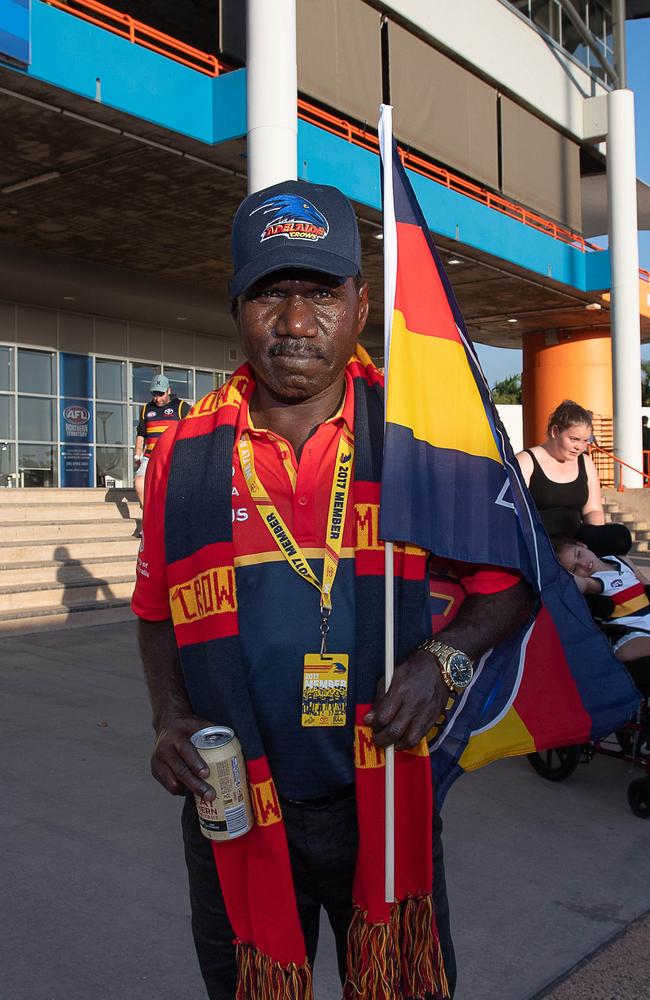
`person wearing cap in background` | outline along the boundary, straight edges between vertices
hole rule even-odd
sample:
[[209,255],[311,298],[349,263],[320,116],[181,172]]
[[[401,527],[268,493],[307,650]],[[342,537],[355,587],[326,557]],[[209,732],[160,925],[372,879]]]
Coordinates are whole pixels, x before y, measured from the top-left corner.
[[[322,906],[330,917],[346,998],[452,996],[455,978],[438,817],[432,820],[430,770],[424,737],[472,678],[472,661],[524,621],[532,604],[527,586],[515,572],[438,561],[437,572],[453,576],[454,596],[433,621],[428,553],[397,545],[396,581],[397,663],[390,690],[383,692],[383,548],[377,535],[383,434],[383,377],[358,342],[368,315],[368,286],[362,276],[359,232],[351,203],[336,188],[289,181],[252,194],[241,203],[233,222],[231,308],[248,364],[193,407],[188,418],[160,441],[149,465],[141,558],[133,601],[156,734],[151,773],[171,794],[186,795],[182,818],[195,944],[210,1000],[279,996],[308,1000]],[[213,724],[233,728],[244,749],[255,823],[251,831],[221,844],[202,837],[192,794],[214,801],[208,770],[190,740],[194,732]],[[382,748],[392,744],[413,782],[407,802],[396,778],[397,912],[384,920]],[[389,987],[395,974],[408,977],[403,989]],[[407,947],[390,970],[387,961]],[[433,631],[441,642],[430,650]],[[390,934],[400,938],[392,952]]]
[[136,466],[134,486],[142,508],[144,503],[145,474],[149,460],[159,438],[171,424],[184,418],[189,411],[188,403],[173,395],[169,380],[164,374],[156,374],[150,382],[151,402],[142,405],[139,422],[137,426],[134,453],[134,459]]

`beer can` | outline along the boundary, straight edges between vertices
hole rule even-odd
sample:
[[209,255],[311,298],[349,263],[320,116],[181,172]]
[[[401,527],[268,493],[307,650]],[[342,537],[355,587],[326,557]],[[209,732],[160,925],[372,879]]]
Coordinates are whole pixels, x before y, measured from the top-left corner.
[[252,829],[254,822],[248,787],[245,762],[241,747],[232,729],[221,726],[210,726],[192,734],[191,741],[211,771],[206,780],[215,789],[216,797],[212,802],[206,802],[196,794],[195,798],[201,831],[207,839],[219,841],[228,841],[244,835]]

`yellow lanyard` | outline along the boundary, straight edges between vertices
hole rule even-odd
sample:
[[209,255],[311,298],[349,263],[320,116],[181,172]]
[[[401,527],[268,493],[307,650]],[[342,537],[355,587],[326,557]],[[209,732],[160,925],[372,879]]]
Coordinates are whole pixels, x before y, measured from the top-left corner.
[[332,591],[340,558],[347,505],[350,489],[354,451],[354,443],[347,430],[343,429],[339,439],[336,465],[331,488],[327,527],[327,534],[323,558],[323,581],[319,581],[291,532],[256,474],[252,443],[247,435],[242,434],[238,443],[238,450],[242,471],[251,497],[276,544],[294,571],[320,592],[322,651],[324,653],[328,619],[332,609]]

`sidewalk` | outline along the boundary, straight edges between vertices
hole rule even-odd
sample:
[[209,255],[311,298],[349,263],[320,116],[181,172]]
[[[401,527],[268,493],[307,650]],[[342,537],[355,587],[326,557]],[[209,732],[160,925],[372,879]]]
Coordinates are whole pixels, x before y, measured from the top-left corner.
[[[1,813],[3,906],[0,921],[0,1000],[185,1000],[206,1000],[192,950],[177,800],[165,794],[148,775],[151,732],[133,625],[123,624],[0,640],[0,724],[3,734],[3,809]],[[552,1000],[639,1000],[648,996],[648,919],[637,924],[560,986],[560,978],[650,909],[649,823],[631,815],[625,795],[630,776],[621,762],[599,758],[559,786],[539,779],[522,759],[503,762],[463,778],[451,791],[444,811],[447,873],[460,975],[456,1000],[531,1000],[547,993]],[[340,1000],[331,936],[325,926],[316,969],[316,1000]],[[601,993],[586,978],[592,970]]]

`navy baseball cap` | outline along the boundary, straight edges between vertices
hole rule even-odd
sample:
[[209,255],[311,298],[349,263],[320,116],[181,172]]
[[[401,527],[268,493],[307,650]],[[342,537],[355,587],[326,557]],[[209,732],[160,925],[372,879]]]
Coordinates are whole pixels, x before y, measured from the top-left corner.
[[230,294],[235,299],[263,277],[284,268],[312,270],[343,278],[358,276],[361,272],[361,244],[354,210],[349,200],[335,187],[299,181],[285,181],[249,195],[239,206],[233,222],[231,243],[233,275],[230,285]]

